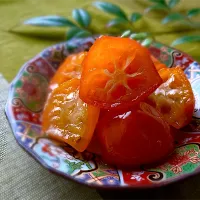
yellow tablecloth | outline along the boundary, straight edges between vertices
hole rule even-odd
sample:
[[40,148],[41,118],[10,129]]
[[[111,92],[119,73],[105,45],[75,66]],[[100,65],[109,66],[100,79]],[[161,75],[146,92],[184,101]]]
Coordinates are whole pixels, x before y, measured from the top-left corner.
[[[0,17],[1,21],[0,26],[0,71],[9,82],[13,79],[21,66],[27,61],[43,49],[48,46],[64,40],[64,35],[65,29],[61,29],[57,30],[53,29],[43,30],[44,37],[38,37],[37,34],[41,29],[22,26],[21,23],[25,19],[37,16],[48,15],[62,15],[71,18],[71,11],[75,8],[86,8],[93,15],[92,27],[97,30],[105,30],[105,22],[113,16],[105,15],[100,11],[91,6],[92,0],[25,0],[0,0]],[[138,30],[149,31],[153,32],[157,40],[168,45],[179,36],[184,35],[189,35],[193,34],[200,35],[200,30],[198,31],[193,30],[186,27],[175,24],[165,25],[161,25],[160,18],[163,15],[155,11],[148,14],[145,14],[143,19],[135,24],[135,29]],[[144,10],[150,2],[146,0],[107,0],[120,5],[127,13],[136,12],[144,13]],[[178,48],[186,52],[200,62],[200,43],[197,42],[178,46]],[[185,12],[187,9],[192,8],[200,7],[200,0],[181,0],[180,4],[175,7],[174,11],[178,10]],[[9,31],[13,29],[25,34],[16,34]],[[200,16],[194,19],[196,21],[200,21]],[[32,36],[25,33],[32,32]]]

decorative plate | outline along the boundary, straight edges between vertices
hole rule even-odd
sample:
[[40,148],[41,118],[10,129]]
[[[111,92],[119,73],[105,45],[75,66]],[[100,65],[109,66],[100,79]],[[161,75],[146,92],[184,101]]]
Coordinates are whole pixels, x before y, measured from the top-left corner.
[[147,167],[143,166],[139,171],[126,171],[109,166],[101,161],[100,157],[88,152],[79,153],[69,146],[46,138],[41,130],[41,115],[47,94],[48,90],[48,83],[51,78],[65,57],[72,53],[88,50],[94,41],[94,38],[87,38],[85,39],[78,39],[55,45],[44,50],[24,65],[10,86],[9,95],[6,107],[6,114],[17,142],[29,153],[46,168],[51,171],[73,180],[82,184],[98,188],[145,188],[156,187],[168,184],[195,174],[200,172],[200,65],[190,57],[184,53],[166,46],[160,43],[155,42],[148,48],[153,55],[169,67],[173,67],[179,65],[182,67],[191,83],[196,98],[196,102],[193,119],[190,125],[184,128],[180,138],[176,143],[176,148],[172,154],[164,163],[155,167]]

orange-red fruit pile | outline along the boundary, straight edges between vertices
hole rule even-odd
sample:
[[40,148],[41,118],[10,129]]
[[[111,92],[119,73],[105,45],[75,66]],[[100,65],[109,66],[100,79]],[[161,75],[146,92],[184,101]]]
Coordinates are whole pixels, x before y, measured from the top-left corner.
[[191,119],[194,107],[194,96],[190,84],[180,67],[170,69],[153,57],[146,48],[142,46],[137,42],[128,38],[121,38],[117,37],[103,36],[96,40],[88,52],[81,52],[67,57],[52,79],[49,86],[51,91],[44,107],[42,125],[44,133],[50,137],[67,143],[80,152],[88,150],[101,155],[107,163],[122,167],[132,167],[159,161],[168,155],[173,149],[173,138],[170,130],[170,126],[179,129],[188,124]]

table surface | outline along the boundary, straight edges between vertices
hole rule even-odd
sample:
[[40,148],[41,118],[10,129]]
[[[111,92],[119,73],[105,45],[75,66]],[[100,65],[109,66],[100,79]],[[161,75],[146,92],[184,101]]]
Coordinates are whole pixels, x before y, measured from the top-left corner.
[[[1,20],[0,27],[0,52],[1,60],[0,71],[8,81],[11,81],[15,76],[18,71],[23,64],[43,49],[51,45],[64,40],[65,29],[61,29],[57,30],[53,29],[43,30],[36,28],[32,28],[21,24],[25,19],[41,15],[51,15],[56,14],[71,17],[71,12],[73,8],[87,8],[93,17],[92,27],[98,30],[103,30],[105,22],[109,19],[110,16],[104,15],[99,11],[95,10],[91,5],[92,0],[67,0],[69,1],[61,0],[0,0],[0,16]],[[105,199],[187,199],[200,199],[200,175],[184,180],[184,181],[161,188],[142,191],[141,190],[115,191],[98,191],[101,196]],[[154,35],[157,40],[168,45],[179,36],[186,35],[200,35],[200,31],[190,29],[172,24],[173,25],[165,26],[160,24],[158,18],[160,14],[154,12],[144,16],[143,20],[135,25],[136,30],[140,29],[144,31],[148,28]],[[115,0],[111,1],[120,4],[129,14],[134,11],[143,12],[148,2],[144,0]],[[198,61],[200,61],[200,43],[195,43],[178,46],[178,48],[188,53]],[[182,0],[175,10],[185,11],[189,8],[193,8],[200,7],[200,0]],[[43,34],[43,37],[37,37],[39,32]],[[17,33],[10,32],[11,29],[16,31]],[[200,21],[200,17],[196,19]]]

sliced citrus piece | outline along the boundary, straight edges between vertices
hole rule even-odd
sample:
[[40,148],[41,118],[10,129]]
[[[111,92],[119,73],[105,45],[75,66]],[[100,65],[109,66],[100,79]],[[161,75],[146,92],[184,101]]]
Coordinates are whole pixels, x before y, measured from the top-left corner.
[[67,143],[80,152],[84,151],[87,147],[93,135],[94,130],[99,116],[99,109],[91,105],[84,103],[79,97],[79,87],[80,81],[77,79],[72,79],[62,84],[52,91],[45,105],[42,117],[42,128],[45,133],[50,137]]
[[141,101],[154,91],[162,82],[162,81],[152,61],[148,50],[137,42],[128,38],[121,38],[117,37],[103,36],[96,40],[82,63],[83,69],[81,77],[80,94],[80,98],[85,102],[105,109],[116,108],[131,106]]
[[186,125],[191,121],[194,109],[194,106],[195,102],[193,92],[189,81],[184,73],[180,67],[175,67],[177,68],[164,68],[160,70],[159,71],[160,76],[161,76],[164,82],[161,86],[154,91],[148,98],[148,102],[158,110],[163,116],[166,121],[172,126],[178,129],[179,129]]
[[79,52],[81,53],[77,53],[69,55],[64,61],[58,69],[55,74],[50,83],[50,86],[49,86],[51,90],[55,89],[60,84],[73,78],[78,78],[78,80],[81,76],[82,66],[82,62],[85,57],[87,54],[87,52]]
[[158,71],[163,68],[167,68],[167,66],[159,61],[159,60],[152,55],[151,54],[151,58],[157,70]]

